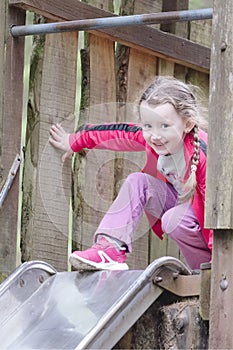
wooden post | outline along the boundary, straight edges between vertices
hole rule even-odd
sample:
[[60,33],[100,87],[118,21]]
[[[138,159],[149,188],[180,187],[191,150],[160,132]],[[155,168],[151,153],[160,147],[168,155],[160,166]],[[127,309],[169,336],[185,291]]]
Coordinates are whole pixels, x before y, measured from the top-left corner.
[[[13,39],[9,32],[9,26],[13,23],[19,25],[24,24],[25,18],[25,12],[16,8],[8,8],[8,1],[2,0],[0,3],[0,98],[0,168],[1,186],[6,178],[17,153],[20,153],[22,112],[23,90],[24,43],[24,38]],[[0,211],[0,271],[4,277],[16,267],[17,261],[17,232],[18,210],[19,177],[18,173]]]
[[233,349],[233,325],[232,321],[233,279],[232,271],[233,261],[233,209],[232,205],[233,191],[233,159],[232,155],[233,145],[233,125],[232,121],[233,111],[233,102],[232,98],[233,88],[233,39],[232,32],[233,10],[233,2],[229,0],[224,1],[216,0],[214,5],[213,28],[213,36],[211,62],[210,97],[209,120],[209,135],[207,169],[206,219],[206,226],[214,229],[212,268],[211,294],[210,307],[210,332],[209,349]]

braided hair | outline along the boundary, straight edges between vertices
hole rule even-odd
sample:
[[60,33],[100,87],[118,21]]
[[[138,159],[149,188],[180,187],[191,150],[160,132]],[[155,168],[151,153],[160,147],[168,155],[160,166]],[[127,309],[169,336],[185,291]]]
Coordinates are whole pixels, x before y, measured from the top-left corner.
[[199,163],[199,151],[200,145],[198,133],[198,127],[194,126],[193,130],[194,142],[194,153],[192,157],[190,174],[187,180],[184,185],[183,193],[179,196],[179,201],[182,203],[187,201],[194,196],[196,185],[196,175],[197,167]]
[[[200,89],[190,84],[187,84],[173,77],[167,76],[158,76],[154,81],[145,91],[141,97],[139,102],[139,106],[144,101],[154,107],[162,104],[169,103],[173,106],[179,115],[183,118],[190,121],[194,126],[189,132],[193,134],[193,138],[194,152],[192,158],[189,177],[183,185],[183,193],[179,195],[179,202],[185,202],[193,198],[196,186],[196,172],[199,161],[199,150],[200,146],[198,134],[198,129],[201,128],[206,131],[207,127],[207,120],[205,116],[206,109],[198,103],[199,99],[197,98],[198,94],[201,95]],[[139,116],[140,114],[140,107],[139,109]]]

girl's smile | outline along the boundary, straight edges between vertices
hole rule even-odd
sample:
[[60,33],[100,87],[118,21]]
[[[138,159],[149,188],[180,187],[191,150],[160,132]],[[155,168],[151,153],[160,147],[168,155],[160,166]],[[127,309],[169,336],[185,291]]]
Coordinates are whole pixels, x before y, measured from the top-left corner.
[[140,106],[140,110],[143,133],[143,135],[146,141],[159,155],[163,155],[174,154],[178,152],[182,146],[185,133],[189,132],[192,127],[191,122],[186,120],[179,115],[176,111],[172,104],[168,103],[163,104],[154,106],[143,101]]

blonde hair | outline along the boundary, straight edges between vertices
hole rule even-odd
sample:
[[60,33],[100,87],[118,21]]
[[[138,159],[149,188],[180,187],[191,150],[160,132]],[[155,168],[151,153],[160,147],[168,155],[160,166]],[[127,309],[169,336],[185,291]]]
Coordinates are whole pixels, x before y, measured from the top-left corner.
[[206,110],[199,102],[198,96],[201,95],[200,89],[193,85],[185,83],[173,77],[167,76],[158,76],[154,81],[145,91],[141,97],[139,102],[139,106],[144,101],[153,106],[169,103],[173,106],[180,117],[191,121],[195,126],[189,132],[193,134],[194,142],[194,152],[191,164],[190,174],[183,187],[183,193],[179,197],[179,202],[185,202],[192,198],[194,194],[196,186],[196,172],[199,161],[199,150],[200,146],[198,134],[198,129],[207,130],[207,125]]

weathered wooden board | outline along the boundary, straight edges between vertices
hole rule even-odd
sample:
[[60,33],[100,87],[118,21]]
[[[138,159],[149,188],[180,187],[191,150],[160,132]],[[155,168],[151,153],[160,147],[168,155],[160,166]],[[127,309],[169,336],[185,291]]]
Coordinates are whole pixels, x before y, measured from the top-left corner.
[[233,278],[232,277],[233,255],[233,200],[233,159],[232,155],[233,145],[233,103],[232,99],[233,87],[233,34],[232,30],[233,12],[233,2],[229,0],[225,0],[224,4],[220,1],[215,1],[214,6],[212,52],[211,59],[210,82],[209,131],[207,167],[206,210],[205,222],[207,227],[214,228],[211,286],[210,315],[210,348],[215,349],[220,348],[229,349],[233,348],[232,323]]
[[233,264],[233,229],[227,230],[217,229],[214,233],[213,245],[214,249],[211,270],[211,275],[210,312],[209,316],[210,324],[209,349],[233,349],[233,339],[232,334],[233,324],[232,320],[233,280],[232,268]]
[[22,235],[27,250],[24,253],[24,259],[28,260],[33,259],[44,260],[50,263],[58,270],[66,270],[68,265],[69,216],[71,181],[71,161],[67,161],[63,164],[61,160],[61,152],[52,147],[48,142],[49,130],[53,123],[61,123],[67,131],[71,132],[74,127],[74,118],[76,91],[77,41],[77,33],[65,34],[48,35],[45,42],[44,57],[42,57],[42,64],[39,68],[41,77],[37,76],[37,83],[31,92],[30,101],[34,123],[29,131],[26,148],[27,161],[25,163],[25,182],[23,210]]
[[206,217],[205,222],[207,227],[219,229],[233,229],[233,213],[232,209],[233,199],[233,159],[232,155],[233,145],[233,105],[232,101],[233,87],[233,48],[232,50],[233,40],[232,24],[233,16],[233,2],[227,1],[223,8],[218,1],[216,4],[213,26],[213,36],[210,84],[209,128],[207,171],[206,211]]
[[[211,45],[212,31],[212,20],[200,21],[202,22],[196,21],[191,22],[189,29],[189,38],[194,42],[199,43],[208,47],[212,46]],[[189,69],[187,76],[187,81],[200,88],[201,90],[201,97],[203,106],[205,106],[208,112],[209,100],[209,74],[191,69]],[[206,118],[208,118],[208,113],[206,114]]]
[[[188,22],[176,22],[172,23],[165,23],[160,25],[160,29],[166,32],[172,33],[183,38],[187,38],[188,26]],[[176,11],[187,10],[189,6],[189,0],[172,0],[174,1],[167,0],[163,0],[162,3],[162,10],[163,12]]]
[[[2,186],[7,177],[12,164],[17,154],[21,152],[21,133],[22,113],[23,91],[23,75],[24,53],[24,39],[22,38],[15,40],[9,35],[8,26],[8,20],[19,24],[24,24],[25,16],[25,12],[16,8],[12,8],[9,12],[6,0],[0,2],[0,35],[1,39],[0,48],[0,168],[1,184]],[[0,244],[0,272],[6,275],[14,269],[18,263],[17,258],[17,238],[19,179],[19,173],[18,173],[0,211],[0,233],[1,237]]]
[[[137,48],[146,52],[184,65],[202,71],[208,71],[210,62],[210,49],[201,45],[192,42],[186,39],[180,38],[168,33],[162,32],[148,26],[136,26],[132,27],[112,28],[100,30],[95,34],[108,36],[112,40],[120,42],[129,46]],[[107,11],[102,10],[95,7],[79,1],[73,0],[66,1],[65,7],[63,0],[40,0],[40,4],[35,0],[9,0],[9,4],[31,10],[53,20],[75,20],[87,18],[92,18],[113,16],[113,14]]]

